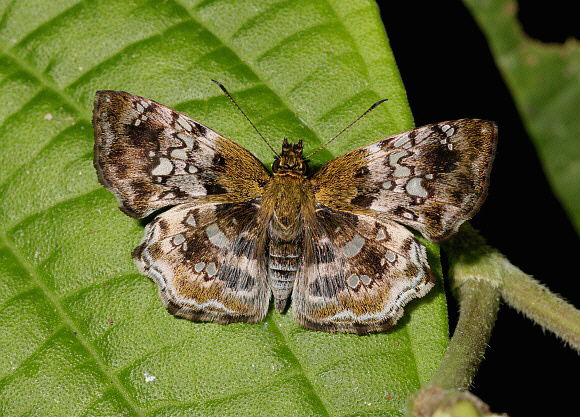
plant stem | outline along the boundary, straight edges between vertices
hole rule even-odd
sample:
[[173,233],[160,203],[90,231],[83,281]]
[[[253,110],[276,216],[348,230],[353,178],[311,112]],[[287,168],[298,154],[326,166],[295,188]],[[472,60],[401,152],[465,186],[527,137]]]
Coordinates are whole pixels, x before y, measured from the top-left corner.
[[443,245],[450,264],[449,274],[452,288],[458,299],[460,307],[458,323],[442,362],[429,383],[414,399],[410,415],[428,415],[468,389],[477,371],[492,331],[499,307],[500,297],[508,304],[525,315],[536,323],[549,330],[580,352],[580,311],[573,306],[512,264],[495,249],[489,246],[476,230],[466,223],[460,229],[455,237]]
[[460,305],[460,316],[446,353],[440,365],[431,380],[431,384],[438,386],[444,389],[454,389],[467,390],[473,380],[483,356],[492,331],[499,307],[499,291],[488,283],[482,280],[471,280],[457,288],[457,295]]
[[455,239],[444,246],[449,259],[450,267],[449,276],[460,306],[458,322],[445,355],[438,369],[431,380],[431,384],[446,389],[468,390],[482,359],[496,319],[500,300],[500,291],[495,281],[487,279],[488,271],[481,267],[487,257],[492,253],[492,249],[486,246],[484,240],[470,227],[463,228]]
[[580,353],[580,311],[543,285],[514,266],[510,264],[505,266],[510,271],[504,275],[503,284],[501,291],[502,297],[505,302],[544,328],[549,330]]
[[450,261],[453,285],[459,285],[465,280],[472,278],[484,280],[501,292],[502,299],[510,306],[544,328],[552,332],[580,353],[580,311],[533,278],[523,272],[496,250],[486,245],[484,240],[469,224],[465,224],[460,230],[457,237],[444,245]]

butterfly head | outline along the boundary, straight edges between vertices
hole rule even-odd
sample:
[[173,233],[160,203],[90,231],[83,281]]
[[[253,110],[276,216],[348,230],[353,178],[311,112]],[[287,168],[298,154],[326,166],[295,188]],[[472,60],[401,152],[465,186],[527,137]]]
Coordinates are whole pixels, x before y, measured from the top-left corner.
[[303,151],[302,140],[299,140],[297,144],[290,144],[285,137],[282,147],[282,152],[279,158],[276,158],[272,166],[273,173],[291,173],[303,175],[307,174],[309,169],[308,165],[308,161],[303,158]]

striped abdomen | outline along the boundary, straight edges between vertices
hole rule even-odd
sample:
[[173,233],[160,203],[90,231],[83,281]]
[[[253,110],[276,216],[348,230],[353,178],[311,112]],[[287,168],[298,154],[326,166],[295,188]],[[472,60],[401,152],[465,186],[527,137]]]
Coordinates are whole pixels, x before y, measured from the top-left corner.
[[301,239],[295,240],[288,242],[272,238],[269,243],[268,274],[268,280],[274,296],[275,307],[278,312],[283,312],[286,306],[292,291],[297,272],[300,266],[302,254],[302,243]]

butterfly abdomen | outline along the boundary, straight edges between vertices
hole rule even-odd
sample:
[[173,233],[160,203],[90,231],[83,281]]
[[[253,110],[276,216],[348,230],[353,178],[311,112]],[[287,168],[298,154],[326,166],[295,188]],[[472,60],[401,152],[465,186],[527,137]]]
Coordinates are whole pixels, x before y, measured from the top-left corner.
[[297,272],[301,264],[302,252],[302,240],[284,241],[273,238],[269,242],[268,265],[268,279],[270,287],[274,296],[275,307],[277,311],[283,312],[285,308],[292,291]]

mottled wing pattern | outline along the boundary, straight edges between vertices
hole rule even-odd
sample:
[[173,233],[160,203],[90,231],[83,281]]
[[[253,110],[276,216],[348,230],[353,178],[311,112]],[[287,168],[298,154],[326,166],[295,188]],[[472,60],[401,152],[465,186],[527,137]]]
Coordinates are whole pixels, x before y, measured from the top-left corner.
[[265,228],[258,225],[256,216],[259,206],[253,202],[241,203],[205,203],[192,202],[179,205],[157,216],[146,228],[143,240],[133,253],[134,260],[140,273],[148,276],[157,283],[161,299],[172,314],[196,321],[213,321],[224,323],[240,321],[255,322],[263,319],[268,309],[270,294],[266,276],[264,253]]
[[100,182],[117,197],[124,212],[133,217],[143,217],[160,208],[190,201],[192,197],[203,198],[207,201],[236,202],[248,201],[261,195],[264,184],[270,179],[270,175],[259,160],[241,146],[186,116],[157,102],[120,91],[98,91],[95,99],[93,124],[95,131],[95,157],[94,162]]
[[[163,207],[176,206],[160,214],[145,228],[145,236],[132,255],[139,271],[156,282],[161,299],[172,314],[197,321],[234,322],[239,321],[256,322],[265,318],[274,285],[292,285],[287,271],[297,271],[292,294],[294,315],[303,327],[330,332],[368,333],[388,329],[396,323],[409,299],[425,295],[434,283],[425,248],[405,225],[415,228],[433,241],[445,240],[479,209],[485,197],[497,140],[497,126],[491,121],[465,119],[434,124],[399,134],[340,156],[322,167],[309,182],[304,175],[301,143],[291,146],[285,141],[273,179],[261,162],[241,146],[182,114],[151,100],[119,91],[101,91],[96,94],[93,123],[95,131],[95,164],[100,182],[117,197],[125,214],[141,218]],[[276,308],[282,309],[289,292],[284,292]],[[275,252],[281,248],[292,252]]]
[[447,238],[476,213],[486,196],[491,166],[494,157],[497,140],[497,126],[493,122],[475,119],[460,119],[421,127],[346,153],[327,163],[312,178],[316,200],[319,205],[346,212],[374,215],[384,219],[390,219],[412,227],[433,241],[441,241]]
[[394,325],[403,312],[403,307],[411,298],[424,296],[435,283],[427,260],[426,249],[409,230],[393,221],[376,219],[365,215],[355,215],[323,208],[317,210],[315,224],[305,225],[304,254],[304,263],[295,282],[293,292],[293,313],[303,327],[330,332],[366,333],[386,330]]

